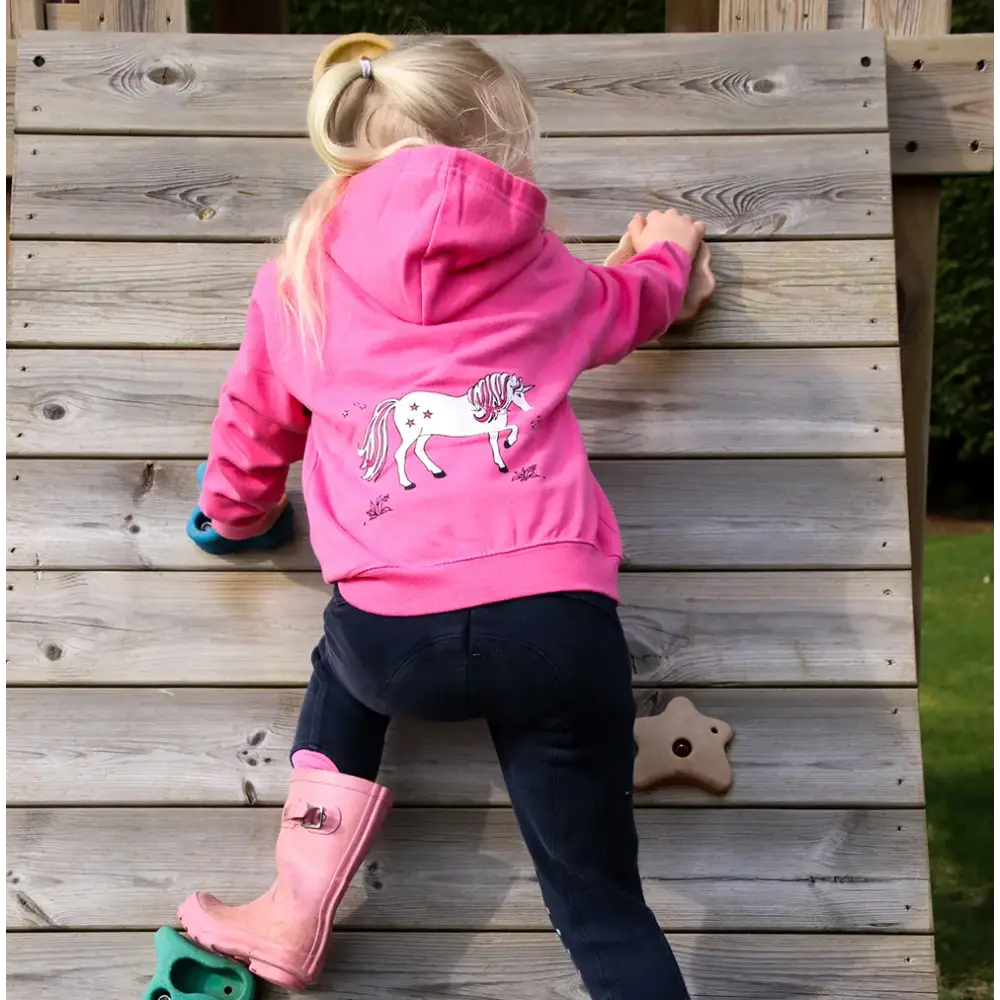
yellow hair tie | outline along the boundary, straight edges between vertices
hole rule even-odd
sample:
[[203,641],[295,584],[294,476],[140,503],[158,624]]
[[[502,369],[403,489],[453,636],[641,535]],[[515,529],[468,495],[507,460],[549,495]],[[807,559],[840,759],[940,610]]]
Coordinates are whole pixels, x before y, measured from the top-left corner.
[[346,35],[328,44],[321,53],[315,64],[313,74],[313,86],[315,87],[325,72],[331,65],[365,59],[373,60],[393,49],[394,45],[392,41],[380,35],[362,32]]

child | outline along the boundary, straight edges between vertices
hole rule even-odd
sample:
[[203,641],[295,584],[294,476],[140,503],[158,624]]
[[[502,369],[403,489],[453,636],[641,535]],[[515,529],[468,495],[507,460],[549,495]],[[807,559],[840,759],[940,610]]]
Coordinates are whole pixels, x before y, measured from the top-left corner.
[[[605,268],[581,262],[545,226],[546,199],[531,178],[538,124],[521,76],[466,39],[423,40],[377,59],[331,65],[315,86],[309,107],[310,139],[333,175],[305,200],[279,260],[263,267],[253,291],[245,339],[221,394],[200,506],[223,538],[246,539],[269,529],[283,508],[288,467],[301,459],[312,545],[333,591],[292,749],[293,770],[277,845],[277,880],[266,896],[237,908],[197,892],[178,911],[183,926],[202,945],[246,961],[259,976],[295,990],[315,982],[323,965],[335,910],[391,805],[390,792],[375,783],[390,717],[487,720],[521,830],[536,868],[546,907],[592,998],[682,1000],[688,993],[672,953],[642,895],[631,792],[634,708],[629,654],[616,609],[621,542],[612,509],[588,466],[581,430],[567,399],[570,388],[583,370],[617,362],[700,303],[684,303],[692,260],[701,248],[706,227],[672,211],[633,219],[629,262]],[[699,285],[703,299],[714,287],[704,254]]]

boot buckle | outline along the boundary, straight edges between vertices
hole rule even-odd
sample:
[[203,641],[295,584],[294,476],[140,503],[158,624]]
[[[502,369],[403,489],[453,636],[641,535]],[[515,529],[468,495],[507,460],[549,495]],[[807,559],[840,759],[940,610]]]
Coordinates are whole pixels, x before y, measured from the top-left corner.
[[321,806],[307,805],[302,816],[298,818],[302,829],[313,830],[317,830],[322,829],[326,821],[327,817],[325,808]]

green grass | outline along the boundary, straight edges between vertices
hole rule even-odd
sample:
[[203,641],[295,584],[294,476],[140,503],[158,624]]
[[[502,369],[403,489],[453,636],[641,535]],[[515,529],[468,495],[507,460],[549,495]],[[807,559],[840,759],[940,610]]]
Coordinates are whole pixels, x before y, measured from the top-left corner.
[[993,997],[992,943],[993,931],[993,534],[929,534],[925,554],[922,656],[920,682],[921,709],[937,955],[941,976],[941,1000],[988,1000]]

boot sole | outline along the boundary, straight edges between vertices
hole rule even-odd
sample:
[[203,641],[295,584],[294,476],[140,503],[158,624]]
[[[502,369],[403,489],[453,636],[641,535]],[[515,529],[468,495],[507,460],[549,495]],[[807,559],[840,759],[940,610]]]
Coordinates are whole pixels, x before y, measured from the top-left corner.
[[[206,951],[247,965],[252,973],[272,984],[296,992],[302,992],[312,984],[290,970],[252,957],[250,944],[246,940],[232,937],[216,936],[210,942],[200,930],[199,925],[211,920],[193,896],[179,906],[178,918],[188,936]],[[218,929],[213,921],[213,931]]]

